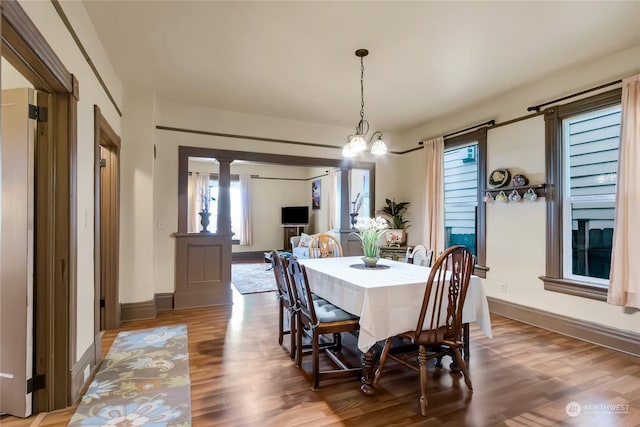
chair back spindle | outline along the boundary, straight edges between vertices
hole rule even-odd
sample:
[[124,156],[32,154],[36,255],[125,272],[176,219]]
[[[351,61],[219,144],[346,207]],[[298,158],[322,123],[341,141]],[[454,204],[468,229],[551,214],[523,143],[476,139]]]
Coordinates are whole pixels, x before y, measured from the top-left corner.
[[295,299],[293,296],[291,286],[286,268],[287,261],[281,257],[276,250],[272,250],[271,255],[271,259],[272,269],[274,273],[279,298],[282,299],[292,307],[295,305]]
[[341,245],[338,239],[330,233],[322,233],[313,236],[309,243],[309,258],[343,257],[343,253]]
[[290,259],[288,269],[296,297],[298,309],[303,316],[303,318],[309,319],[311,324],[313,325],[318,323],[316,314],[313,303],[313,297],[308,282],[306,271],[302,265],[294,258]]
[[434,338],[438,337],[438,341],[444,339],[450,339],[459,340],[462,333],[462,308],[466,295],[473,267],[473,255],[463,246],[459,245],[450,247],[442,253],[435,262],[428,278],[420,314],[415,333],[417,338],[425,329],[433,332]]

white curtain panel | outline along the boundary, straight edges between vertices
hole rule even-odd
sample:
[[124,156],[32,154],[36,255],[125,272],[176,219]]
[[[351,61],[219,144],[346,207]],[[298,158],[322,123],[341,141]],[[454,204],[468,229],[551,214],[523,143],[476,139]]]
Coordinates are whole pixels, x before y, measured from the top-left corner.
[[423,232],[423,244],[429,249],[433,250],[436,254],[441,252],[444,248],[444,174],[443,170],[444,142],[444,137],[424,141],[425,165],[426,170],[425,193],[425,210]]
[[250,187],[251,177],[247,174],[242,174],[239,176],[240,184],[241,210],[241,226],[239,232],[240,245],[252,245],[251,217],[251,196]]
[[622,116],[619,153],[614,232],[612,251],[612,261],[607,302],[613,305],[640,308],[640,250],[640,240],[637,235],[640,228],[640,74],[623,79],[622,96]]
[[198,175],[195,173],[191,173],[188,177],[188,225],[187,232],[192,233],[199,232],[199,224],[200,224],[198,212],[199,212],[198,205],[199,201],[198,188]]
[[330,169],[328,173],[328,186],[329,188],[327,200],[327,214],[328,216],[327,220],[328,230],[332,230],[336,229],[337,223],[336,215],[337,195],[337,171],[334,169]]

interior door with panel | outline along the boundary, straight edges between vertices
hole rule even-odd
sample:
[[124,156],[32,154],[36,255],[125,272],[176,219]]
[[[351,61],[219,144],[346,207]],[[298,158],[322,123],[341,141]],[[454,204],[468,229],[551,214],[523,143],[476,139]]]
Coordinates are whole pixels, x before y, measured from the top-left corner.
[[21,417],[30,416],[32,408],[33,340],[34,212],[34,143],[35,139],[34,92],[31,88],[2,90],[2,134],[0,184],[2,196],[2,206],[0,230],[0,368],[0,413],[7,413]]

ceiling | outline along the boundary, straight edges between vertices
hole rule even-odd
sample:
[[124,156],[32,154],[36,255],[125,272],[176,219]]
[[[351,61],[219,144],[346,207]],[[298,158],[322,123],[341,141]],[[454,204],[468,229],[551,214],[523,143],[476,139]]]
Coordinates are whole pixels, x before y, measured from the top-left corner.
[[365,117],[373,128],[401,132],[457,110],[545,77],[562,69],[640,45],[640,2],[463,2],[343,1],[339,2],[211,1],[83,1],[113,66],[125,87],[151,87],[160,98],[191,104],[238,112],[354,128],[359,118],[360,102],[360,63],[354,53],[357,48],[366,48],[371,52],[364,60]]

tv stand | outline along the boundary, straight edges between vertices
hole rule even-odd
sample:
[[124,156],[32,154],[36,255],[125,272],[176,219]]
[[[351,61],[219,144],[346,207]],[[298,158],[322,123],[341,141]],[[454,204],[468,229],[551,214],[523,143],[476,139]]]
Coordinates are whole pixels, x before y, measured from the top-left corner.
[[294,236],[300,236],[302,232],[304,232],[305,225],[282,225],[284,232],[284,242],[283,249],[287,251],[292,251],[290,242],[290,238]]

